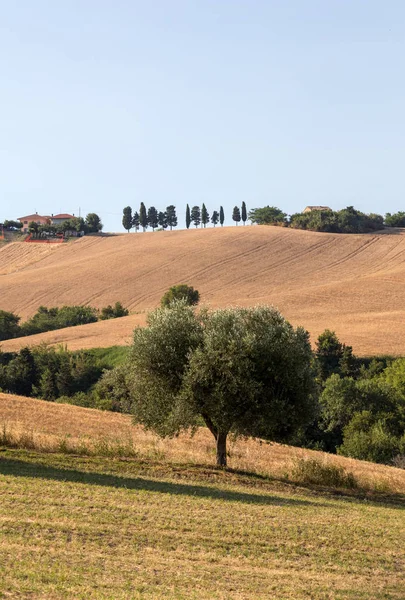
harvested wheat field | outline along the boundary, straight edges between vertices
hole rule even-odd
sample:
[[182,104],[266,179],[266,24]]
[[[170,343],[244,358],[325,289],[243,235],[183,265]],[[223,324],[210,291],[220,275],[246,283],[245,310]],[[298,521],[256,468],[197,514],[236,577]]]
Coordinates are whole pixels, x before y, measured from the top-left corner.
[[[62,404],[57,404],[35,399],[0,393],[0,423],[7,435],[22,439],[22,444],[40,450],[52,451],[67,447],[78,452],[86,448],[91,453],[127,453],[148,458],[157,458],[166,463],[192,463],[211,466],[215,463],[215,445],[213,437],[206,428],[202,428],[192,437],[185,433],[174,439],[163,439],[139,426],[132,425],[131,416]],[[405,494],[405,470],[329,454],[274,443],[270,444],[252,439],[233,440],[229,438],[229,466],[235,469],[271,476],[282,477],[291,470],[294,460],[318,457],[327,464],[340,465],[354,474],[366,489],[382,488],[397,493]]]
[[[0,394],[0,553],[1,559],[0,596],[5,598],[106,599],[233,600],[266,599],[295,600],[372,600],[403,599],[405,593],[403,544],[405,471],[252,440],[230,444],[230,470],[215,469],[212,437],[202,428],[193,439],[186,435],[164,442],[132,425],[126,416]],[[294,463],[303,457],[311,458],[318,456],[324,468],[333,464],[343,465],[358,481],[357,487],[318,485],[294,477]]]
[[[309,330],[313,338],[326,328],[334,329],[342,341],[353,345],[355,353],[364,355],[381,354],[405,355],[405,236],[403,230],[364,235],[325,234],[265,226],[233,227],[95,237],[89,237],[57,246],[13,243],[0,248],[0,263],[1,309],[14,311],[23,318],[31,316],[40,305],[87,304],[101,307],[119,300],[131,310],[132,316],[114,322],[108,321],[36,336],[30,342],[66,343],[71,348],[114,345],[127,343],[136,324],[144,322],[146,311],[158,305],[162,295],[171,285],[182,283],[192,285],[200,291],[202,303],[215,307],[269,303],[275,305],[294,325],[302,325]],[[27,338],[3,343],[3,349],[13,349],[27,344]]]

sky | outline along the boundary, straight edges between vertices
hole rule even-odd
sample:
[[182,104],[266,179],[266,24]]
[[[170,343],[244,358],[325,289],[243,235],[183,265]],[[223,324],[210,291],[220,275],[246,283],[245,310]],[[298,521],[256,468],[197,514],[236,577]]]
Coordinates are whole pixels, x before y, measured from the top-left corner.
[[405,2],[401,0],[56,0],[0,0],[0,219],[12,219],[36,212],[43,214],[96,212],[102,219],[105,231],[122,231],[122,209],[128,205],[137,210],[141,201],[160,210],[173,203],[177,208],[180,227],[184,227],[185,207],[205,203],[210,213],[223,205],[227,225],[231,225],[232,207],[245,201],[249,209],[269,205],[281,207],[288,214],[300,211],[308,204],[325,204],[336,210],[352,204],[360,210],[383,214],[405,209],[405,77]]

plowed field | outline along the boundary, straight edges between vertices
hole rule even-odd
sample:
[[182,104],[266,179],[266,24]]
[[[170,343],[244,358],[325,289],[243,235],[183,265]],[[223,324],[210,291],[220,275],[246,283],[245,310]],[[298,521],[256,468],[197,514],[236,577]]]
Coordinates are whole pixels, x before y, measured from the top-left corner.
[[[234,227],[85,238],[68,244],[54,246],[16,243],[0,248],[0,308],[13,311],[25,318],[33,314],[39,305],[88,304],[101,307],[119,300],[134,314],[126,318],[52,332],[29,338],[29,344],[42,340],[67,343],[70,348],[113,345],[129,342],[134,325],[144,321],[146,311],[158,305],[161,296],[171,285],[182,283],[192,285],[200,291],[202,302],[214,307],[234,305],[275,304],[292,323],[303,325],[314,337],[326,328],[334,329],[342,340],[353,345],[357,354],[405,354],[405,236],[403,230],[373,235],[349,235],[325,234],[272,227]],[[2,343],[2,349],[15,348],[27,343],[27,338]]]

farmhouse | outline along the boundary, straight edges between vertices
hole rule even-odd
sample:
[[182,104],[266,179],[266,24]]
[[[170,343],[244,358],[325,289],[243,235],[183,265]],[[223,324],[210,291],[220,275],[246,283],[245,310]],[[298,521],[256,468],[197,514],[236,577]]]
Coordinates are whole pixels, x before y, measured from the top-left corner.
[[24,224],[23,225],[22,231],[26,233],[28,230],[29,223],[34,222],[40,225],[49,224],[56,225],[62,223],[67,220],[74,218],[74,215],[66,214],[60,214],[48,216],[42,216],[37,213],[18,218],[17,220]]
[[332,209],[330,207],[326,206],[306,206],[302,212],[305,213],[316,211],[332,211]]

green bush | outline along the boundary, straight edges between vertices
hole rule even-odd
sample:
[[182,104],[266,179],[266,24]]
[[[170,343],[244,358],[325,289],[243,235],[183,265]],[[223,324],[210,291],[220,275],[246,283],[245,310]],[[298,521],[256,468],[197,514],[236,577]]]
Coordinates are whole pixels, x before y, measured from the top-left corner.
[[170,307],[174,302],[179,301],[183,301],[190,306],[198,304],[200,297],[199,292],[192,287],[185,284],[180,284],[171,287],[164,295],[161,300],[161,307]]
[[11,312],[0,310],[0,341],[18,337],[21,335],[19,323],[20,317]]
[[120,302],[116,302],[114,306],[109,305],[101,309],[99,319],[102,320],[106,320],[114,318],[118,318],[129,315],[128,309],[124,308]]
[[379,463],[390,464],[400,452],[400,438],[389,431],[386,422],[381,419],[376,420],[369,411],[364,411],[355,415],[348,425],[344,428],[343,437],[343,443],[338,449],[339,454],[353,458]]

